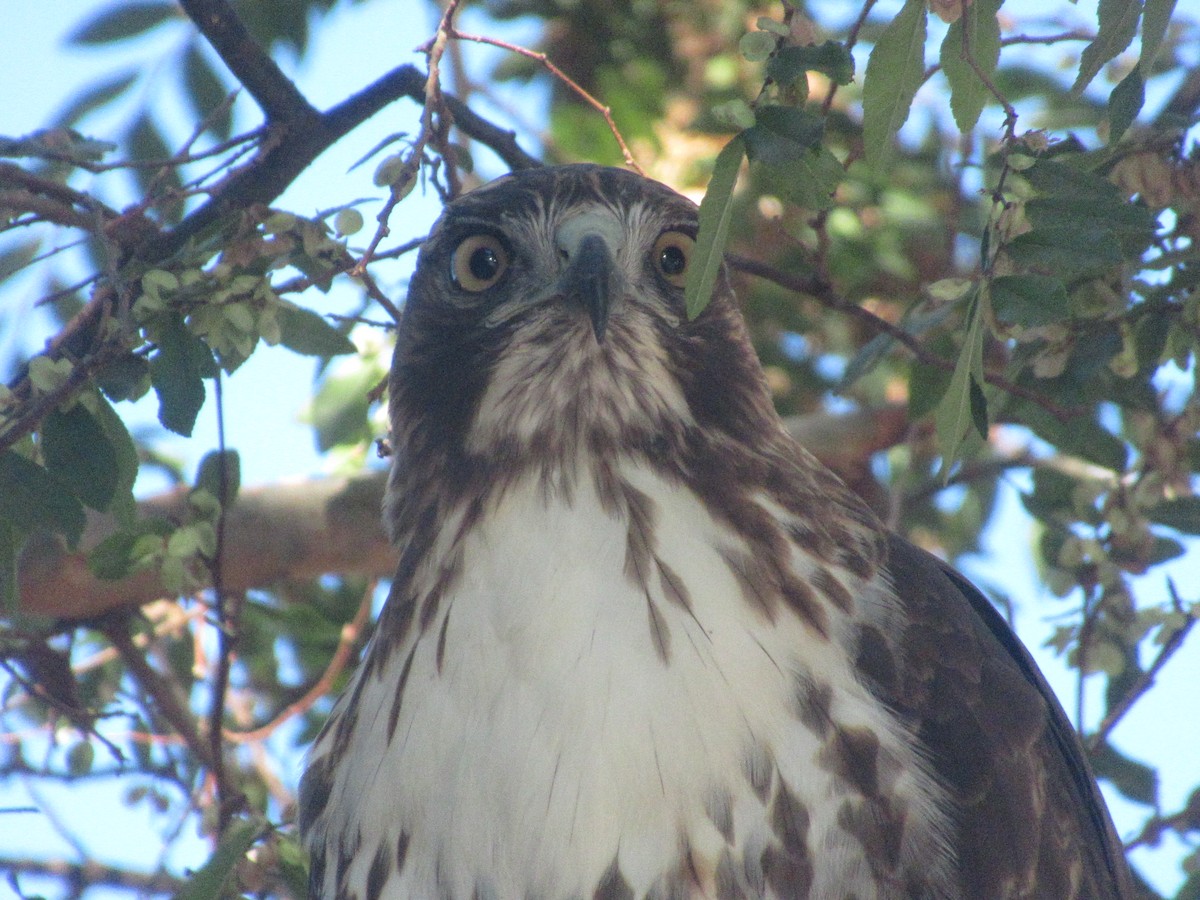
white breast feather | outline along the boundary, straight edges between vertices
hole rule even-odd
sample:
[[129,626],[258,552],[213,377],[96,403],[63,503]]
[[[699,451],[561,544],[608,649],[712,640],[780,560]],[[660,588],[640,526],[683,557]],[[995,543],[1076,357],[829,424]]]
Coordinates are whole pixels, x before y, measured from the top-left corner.
[[[732,539],[693,495],[644,468],[625,464],[619,474],[655,501],[657,553],[687,584],[692,612],[654,596],[672,634],[669,665],[659,659],[650,637],[646,597],[624,573],[627,523],[603,510],[588,478],[582,480],[571,505],[550,499],[531,481],[512,486],[465,538],[462,574],[439,606],[449,613],[443,669],[436,670],[437,625],[419,639],[393,741],[388,741],[387,714],[409,644],[392,653],[381,679],[371,679],[360,694],[360,710],[377,712],[373,723],[362,718],[326,808],[329,832],[382,835],[393,847],[402,828],[411,835],[406,864],[385,886],[384,898],[437,897],[439,880],[453,898],[469,898],[477,888],[503,898],[589,896],[615,857],[635,896],[641,897],[680,855],[682,833],[706,880],[726,844],[704,805],[721,792],[731,795],[738,856],[758,853],[772,838],[769,815],[743,775],[748,748],[765,747],[780,767],[779,774],[812,815],[808,843],[818,871],[812,897],[833,896],[833,884],[821,882],[821,872],[839,872],[837,890],[871,897],[869,872],[846,846],[829,846],[836,781],[815,759],[822,743],[793,716],[796,671],[817,672],[834,687],[833,712],[840,723],[868,726],[904,765],[898,795],[911,801],[916,817],[937,822],[941,813],[915,796],[930,789],[896,725],[853,677],[845,652],[783,611],[774,624],[749,612],[720,549]],[[352,863],[350,884],[363,884],[375,847],[365,845]],[[439,569],[437,547],[416,584]]]

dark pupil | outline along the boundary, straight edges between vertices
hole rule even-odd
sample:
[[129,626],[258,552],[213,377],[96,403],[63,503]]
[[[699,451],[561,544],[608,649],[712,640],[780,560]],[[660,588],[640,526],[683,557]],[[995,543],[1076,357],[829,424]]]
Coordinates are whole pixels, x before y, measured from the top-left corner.
[[676,246],[668,246],[661,251],[660,260],[661,271],[665,274],[671,276],[682,274],[686,266],[686,257],[682,250]]
[[486,247],[480,247],[472,252],[468,261],[468,267],[472,276],[481,281],[487,281],[495,276],[500,267],[500,260],[494,249]]

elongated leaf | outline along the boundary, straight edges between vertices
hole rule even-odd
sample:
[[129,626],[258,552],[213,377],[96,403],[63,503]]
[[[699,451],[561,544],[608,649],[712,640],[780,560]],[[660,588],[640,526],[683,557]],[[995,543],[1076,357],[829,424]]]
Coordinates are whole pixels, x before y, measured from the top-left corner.
[[21,532],[46,531],[63,533],[72,545],[77,543],[85,525],[85,515],[82,505],[69,488],[42,467],[11,449],[0,455],[0,520],[5,520]]
[[299,354],[324,357],[355,353],[356,349],[353,343],[325,319],[309,310],[285,304],[279,307],[278,314],[281,335],[280,343]]
[[172,18],[178,17],[179,13],[174,4],[150,0],[150,2],[132,2],[106,7],[70,34],[67,39],[72,45],[95,45],[109,43],[137,36]]
[[175,900],[218,900],[222,895],[222,889],[236,865],[265,831],[267,827],[259,820],[247,819],[234,822],[224,834],[211,858],[197,871],[175,896]]
[[1099,778],[1108,780],[1123,795],[1134,802],[1146,805],[1153,805],[1157,803],[1158,793],[1158,774],[1155,769],[1120,753],[1110,744],[1105,742],[1090,758],[1096,774]]
[[701,314],[710,301],[723,260],[733,204],[733,192],[746,146],[739,136],[732,139],[717,156],[708,188],[700,205],[699,216],[699,229],[691,262],[688,268],[685,292],[688,319],[693,319]]
[[893,139],[907,118],[913,100],[924,76],[924,47],[927,29],[927,8],[924,0],[906,0],[902,9],[880,37],[868,60],[863,89],[863,131],[864,149],[868,163],[877,168],[882,167],[891,156]]
[[110,103],[126,91],[136,80],[139,73],[135,70],[124,72],[99,82],[71,99],[66,107],[58,113],[51,127],[72,126],[89,113]]
[[183,72],[189,100],[198,119],[206,120],[215,134],[223,139],[230,135],[232,123],[232,106],[226,106],[214,118],[214,113],[224,102],[229,91],[209,60],[201,50],[198,44],[193,43],[186,52],[183,62]]
[[968,54],[980,71],[990,78],[995,73],[1000,54],[1000,29],[997,15],[1001,0],[978,0],[965,9],[962,14],[949,28],[941,46],[940,63],[951,90],[951,109],[959,130],[965,132],[974,128],[990,96],[990,91],[963,54]]
[[[947,479],[969,430],[973,423],[978,429],[981,412],[983,374],[982,357],[984,332],[981,304],[977,295],[971,302],[968,324],[961,351],[948,387],[938,406],[935,416],[935,424],[942,461],[943,479]],[[986,433],[986,411],[982,410],[984,429]]]
[[1149,510],[1147,514],[1150,520],[1188,534],[1200,534],[1200,496],[1188,496],[1175,498],[1163,501]]
[[1164,39],[1176,6],[1176,0],[1146,0],[1142,20],[1142,29],[1141,52],[1139,59],[1138,68],[1146,75],[1152,74],[1155,61]]
[[1100,0],[1098,8],[1098,30],[1096,38],[1085,48],[1081,56],[1080,69],[1071,91],[1077,95],[1083,91],[1104,65],[1126,49],[1134,38],[1142,11],[1142,0]]
[[1111,93],[1107,112],[1110,125],[1109,144],[1115,144],[1132,124],[1143,107],[1145,100],[1145,86],[1139,64],[1124,77]]
[[215,376],[217,369],[209,348],[188,330],[177,315],[172,314],[166,319],[167,325],[159,334],[158,351],[150,362],[150,378],[159,400],[159,420],[167,428],[184,436],[190,436],[197,416],[205,398],[203,378]]
[[113,497],[119,481],[119,475],[116,451],[100,423],[81,403],[76,403],[69,411],[54,410],[44,420],[42,428],[42,447],[47,469],[88,506],[99,511],[105,510]]

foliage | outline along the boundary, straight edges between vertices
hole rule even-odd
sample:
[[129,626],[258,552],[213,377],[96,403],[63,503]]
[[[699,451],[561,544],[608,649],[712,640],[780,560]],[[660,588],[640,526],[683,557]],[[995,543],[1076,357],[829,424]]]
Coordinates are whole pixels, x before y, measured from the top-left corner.
[[[866,3],[848,18],[832,4],[594,4],[540,0],[483,0],[489,23],[536,22],[541,38],[536,50],[461,31],[449,5],[419,69],[402,65],[321,113],[271,59],[309,54],[334,3],[123,0],[98,6],[70,35],[81,48],[168,34],[175,92],[154,102],[145,66],[98,74],[41,132],[0,139],[0,286],[36,277],[55,323],[45,350],[21,361],[0,393],[0,657],[5,669],[5,776],[50,781],[115,780],[129,803],[171,812],[177,830],[198,815],[213,854],[185,891],[206,898],[231,890],[296,893],[305,877],[290,818],[293,783],[278,772],[314,734],[365,637],[377,563],[347,557],[313,573],[302,560],[243,578],[228,540],[244,498],[233,448],[217,447],[194,481],[166,498],[134,497],[139,472],[171,465],[121,419],[128,402],[152,394],[163,428],[185,436],[231,374],[266,343],[319,359],[325,368],[311,417],[321,448],[360,466],[375,436],[386,343],[361,324],[396,315],[397,298],[380,289],[412,246],[388,243],[387,220],[420,184],[446,197],[474,183],[473,158],[486,146],[511,168],[536,163],[521,147],[542,139],[546,160],[628,161],[704,200],[688,290],[693,315],[705,305],[722,251],[736,270],[748,320],[782,413],[792,415],[851,405],[875,424],[868,439],[818,453],[871,498],[891,497],[892,525],[952,558],[977,549],[1005,476],[1014,476],[1037,533],[1030,552],[1055,596],[1056,648],[1084,680],[1103,683],[1103,707],[1084,722],[1097,773],[1145,812],[1131,849],[1200,833],[1200,787],[1179,810],[1160,810],[1155,760],[1133,760],[1119,750],[1119,724],[1185,640],[1197,614],[1194,583],[1159,591],[1170,560],[1197,556],[1200,405],[1195,388],[1200,327],[1200,165],[1192,128],[1200,105],[1196,23],[1176,14],[1172,0],[1100,0],[1094,22],[1064,8],[1043,14],[1002,0]],[[278,196],[333,142],[403,96],[413,122],[374,150],[382,225],[364,232],[358,197],[335,197],[315,216],[282,207]],[[515,82],[549,89],[548,124],[485,120],[471,109]],[[185,873],[75,867],[73,880],[155,892],[176,890]],[[33,603],[45,558],[80,567],[76,611]],[[338,500],[374,524],[378,494],[354,484]],[[349,315],[331,321],[325,291],[358,285]],[[191,133],[182,141],[162,119],[166,104],[186,110]],[[484,76],[470,50],[505,51]],[[1195,853],[1179,897],[1200,895]],[[47,872],[36,860],[2,861],[20,873]],[[906,426],[887,430],[899,405]]]

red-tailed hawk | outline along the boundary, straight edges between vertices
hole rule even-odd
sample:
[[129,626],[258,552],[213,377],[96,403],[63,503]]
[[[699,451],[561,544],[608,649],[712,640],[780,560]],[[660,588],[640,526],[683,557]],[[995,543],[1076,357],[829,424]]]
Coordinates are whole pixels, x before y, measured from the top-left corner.
[[401,555],[392,590],[365,658],[316,743],[301,789],[301,827],[312,858],[311,893],[322,898],[496,900],[588,898],[1116,898],[1128,896],[1126,864],[1077,739],[1031,659],[983,597],[956,572],[884,530],[870,509],[783,431],[726,278],[695,321],[685,315],[683,288],[697,227],[695,205],[661,185],[616,168],[568,166],[515,173],[450,203],[421,252],[398,336],[390,387],[394,463],[385,515]]

